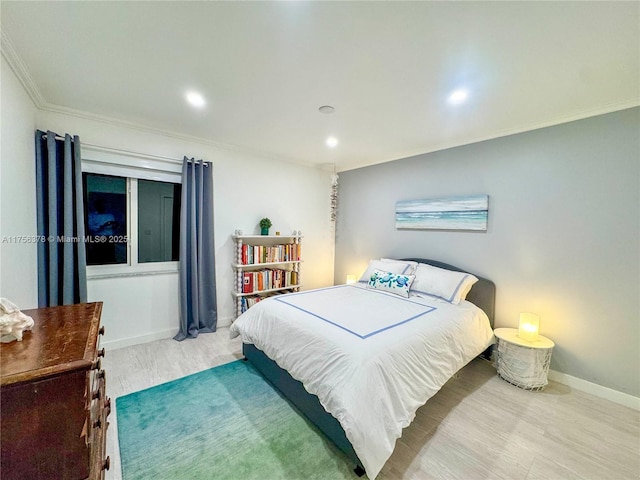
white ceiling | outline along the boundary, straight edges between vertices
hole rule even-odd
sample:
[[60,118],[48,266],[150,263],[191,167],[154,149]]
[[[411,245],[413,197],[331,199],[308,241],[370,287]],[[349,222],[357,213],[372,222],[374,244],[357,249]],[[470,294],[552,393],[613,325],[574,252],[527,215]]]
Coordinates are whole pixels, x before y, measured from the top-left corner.
[[[1,1],[3,52],[41,108],[65,108],[229,145],[271,157],[311,164],[335,163],[340,171],[630,107],[640,103],[640,2],[116,2],[19,2]],[[202,111],[185,104],[184,93],[191,88],[203,93],[208,103]],[[450,106],[447,95],[462,86],[470,91],[466,104]],[[324,143],[329,134],[339,138],[338,147],[329,150]],[[330,116],[318,112],[322,104],[336,107]]]

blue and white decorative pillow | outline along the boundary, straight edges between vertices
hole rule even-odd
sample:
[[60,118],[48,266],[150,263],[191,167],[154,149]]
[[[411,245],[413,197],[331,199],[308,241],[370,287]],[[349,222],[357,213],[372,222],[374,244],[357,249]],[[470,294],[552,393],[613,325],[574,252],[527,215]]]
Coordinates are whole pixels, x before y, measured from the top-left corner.
[[368,288],[385,291],[408,298],[411,284],[415,278],[414,275],[407,275],[378,270],[376,268],[371,275],[367,287]]
[[417,264],[416,262],[387,259],[381,259],[379,260],[371,260],[367,268],[358,281],[360,283],[367,284],[376,269],[382,271],[398,274],[413,275]]

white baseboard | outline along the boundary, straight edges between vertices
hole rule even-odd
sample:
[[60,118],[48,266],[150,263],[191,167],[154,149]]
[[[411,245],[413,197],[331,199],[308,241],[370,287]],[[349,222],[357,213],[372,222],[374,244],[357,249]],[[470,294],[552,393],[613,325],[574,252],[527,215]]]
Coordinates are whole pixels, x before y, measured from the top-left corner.
[[118,340],[108,341],[101,341],[100,344],[108,350],[114,350],[134,345],[136,345],[164,339],[171,338],[176,335],[178,328],[174,328],[145,335],[137,336]]
[[576,389],[630,408],[640,411],[640,398],[599,385],[576,377],[552,370],[550,370],[548,376],[549,379]]
[[235,317],[228,316],[230,317],[224,317],[218,318],[217,325],[218,328],[230,327],[233,322],[235,319]]
[[[142,344],[158,340],[173,338],[176,334],[178,330],[177,326],[174,328],[160,331],[149,334],[110,341],[101,341],[100,344],[108,350],[114,350],[135,345]],[[234,317],[218,318],[217,328],[228,328],[233,321]]]

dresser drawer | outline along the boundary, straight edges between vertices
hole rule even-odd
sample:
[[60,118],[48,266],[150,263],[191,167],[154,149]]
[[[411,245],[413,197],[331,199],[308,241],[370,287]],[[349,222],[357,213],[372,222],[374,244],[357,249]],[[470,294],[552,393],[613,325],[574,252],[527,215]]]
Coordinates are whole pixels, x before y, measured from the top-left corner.
[[103,396],[96,404],[95,412],[96,416],[94,417],[91,430],[90,445],[90,471],[89,480],[99,480],[104,478],[105,473],[110,467],[110,458],[106,456],[106,436],[109,425],[108,419],[111,409],[111,402],[109,398]]
[[106,372],[102,367],[101,360],[99,359],[94,362],[94,366],[87,374],[87,383],[86,408],[89,409],[94,400],[99,399],[100,397],[104,398],[105,392]]
[[[87,414],[87,439],[90,452],[89,469],[90,467],[89,480],[100,480],[104,478],[105,472],[110,466],[110,460],[106,455],[106,435],[109,424],[108,419],[111,409],[111,401],[106,395],[106,373],[102,367],[101,359],[105,356],[104,348],[96,350],[96,359],[90,372],[89,370],[87,383],[91,393],[87,398],[88,405]],[[103,328],[100,332],[104,332]]]
[[102,366],[102,360],[105,355],[105,349],[100,347],[100,339],[105,331],[104,327],[100,327],[95,349],[92,354],[91,368],[88,373],[88,379],[87,384],[88,388],[87,407],[89,407],[89,404],[95,393],[98,389],[98,380],[106,375]]
[[3,387],[1,392],[2,402],[2,451],[1,456],[2,480],[47,479],[85,479],[88,474],[89,451],[86,444],[84,407],[85,371],[54,377],[40,381]]

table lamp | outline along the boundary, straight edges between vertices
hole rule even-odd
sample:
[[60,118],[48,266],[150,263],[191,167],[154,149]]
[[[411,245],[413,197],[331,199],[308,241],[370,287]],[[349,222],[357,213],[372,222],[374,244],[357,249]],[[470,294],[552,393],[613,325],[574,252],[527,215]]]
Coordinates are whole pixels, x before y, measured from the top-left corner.
[[530,313],[520,313],[519,322],[519,331],[518,336],[522,339],[526,341],[534,342],[538,340],[539,330],[539,324],[540,316]]

